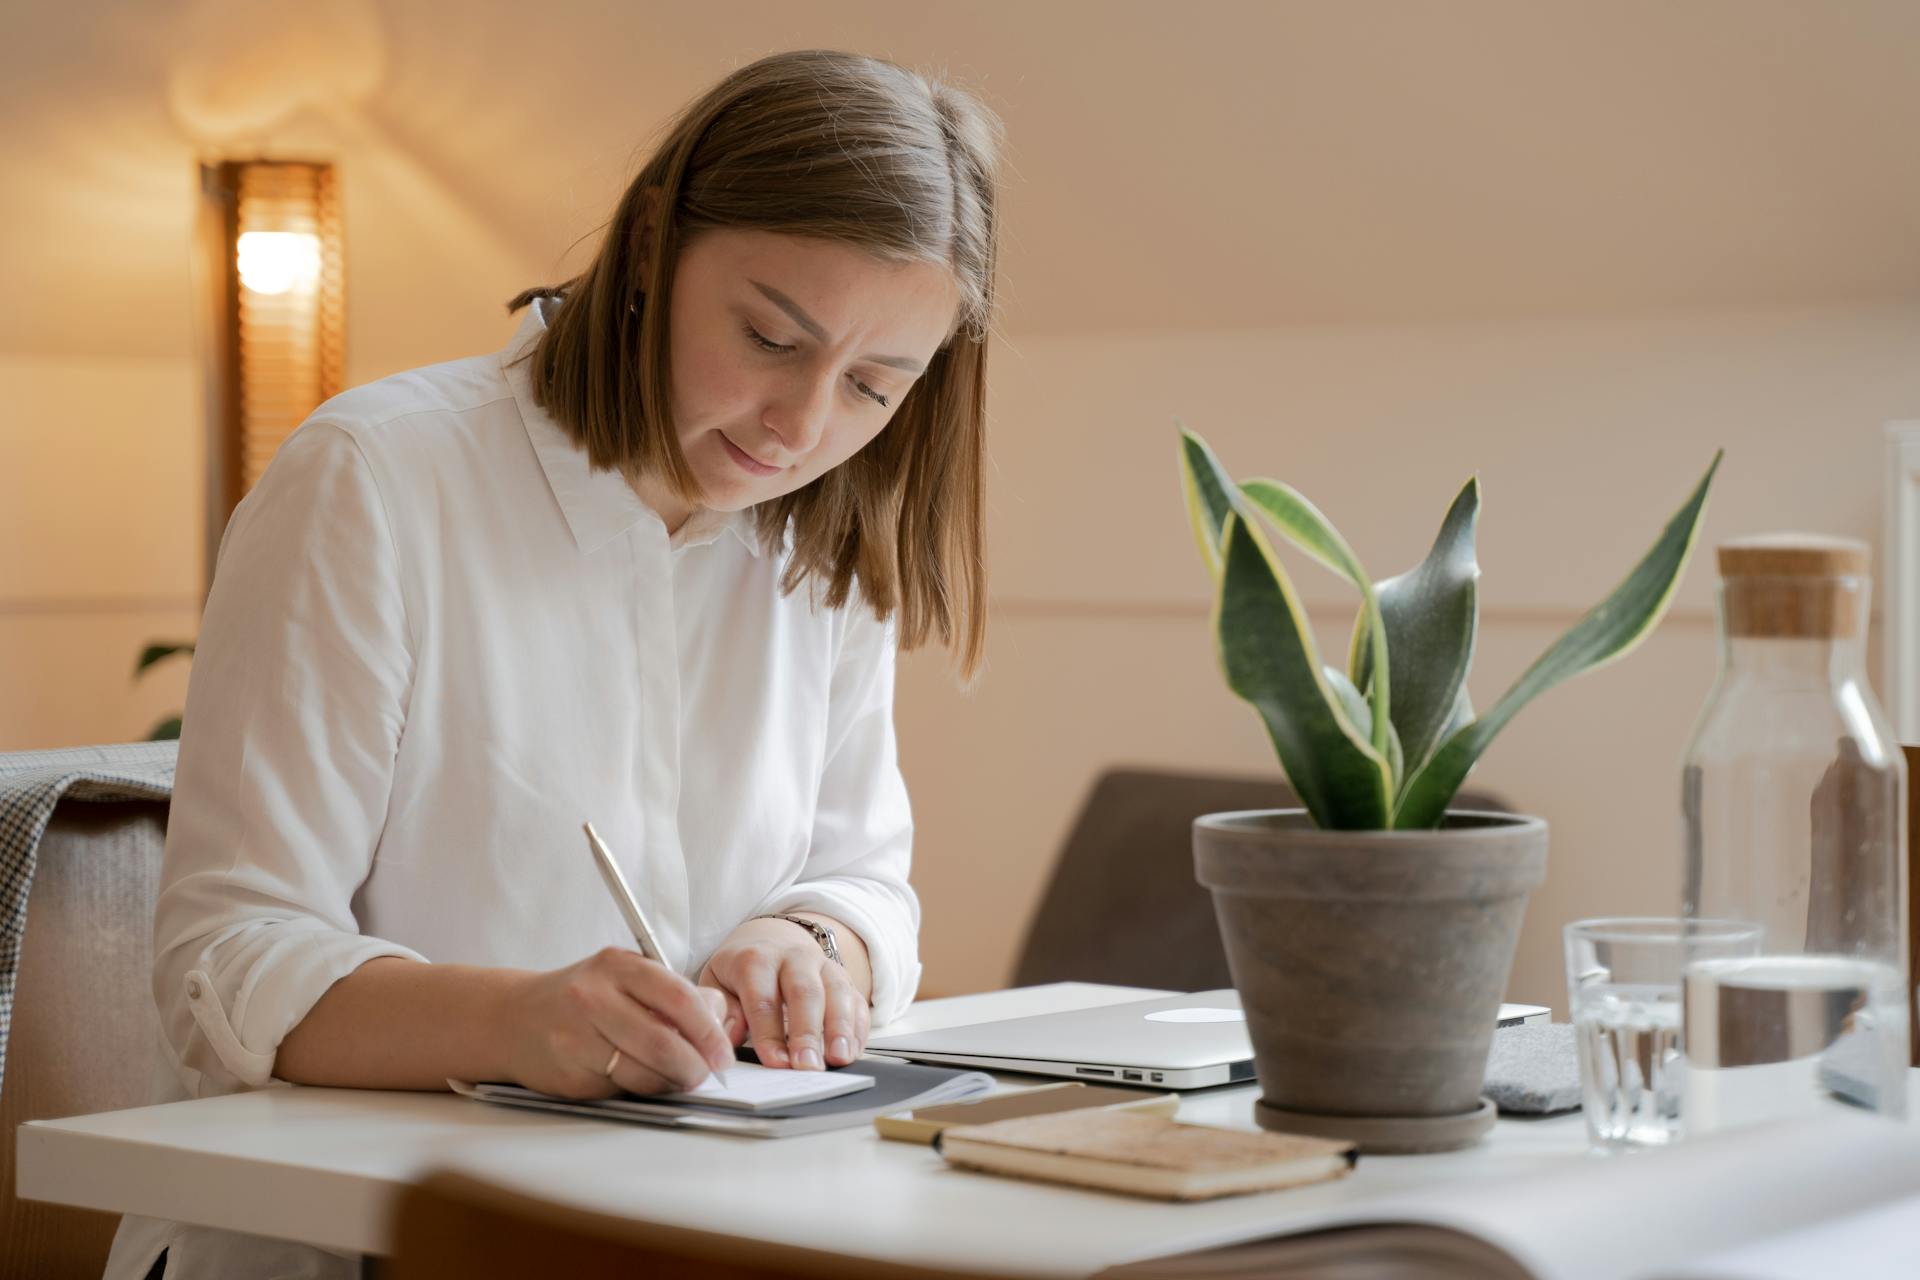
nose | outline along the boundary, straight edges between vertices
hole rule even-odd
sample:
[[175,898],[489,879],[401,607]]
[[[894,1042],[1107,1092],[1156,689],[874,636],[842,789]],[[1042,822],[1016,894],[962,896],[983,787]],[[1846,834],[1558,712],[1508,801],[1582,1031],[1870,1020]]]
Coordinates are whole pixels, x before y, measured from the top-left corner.
[[804,456],[818,444],[824,433],[832,407],[832,396],[838,379],[833,373],[799,375],[785,387],[780,395],[770,401],[763,413],[763,426],[778,439],[787,453],[794,458]]

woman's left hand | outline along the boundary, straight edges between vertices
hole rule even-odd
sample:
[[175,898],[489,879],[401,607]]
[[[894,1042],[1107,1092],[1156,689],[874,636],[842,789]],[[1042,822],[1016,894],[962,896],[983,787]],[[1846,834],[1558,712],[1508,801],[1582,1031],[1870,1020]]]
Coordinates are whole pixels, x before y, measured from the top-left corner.
[[[728,998],[723,1028],[736,1044],[747,1041],[765,1066],[814,1070],[849,1064],[862,1055],[870,1029],[870,997],[860,990],[848,968],[828,959],[811,933],[790,921],[762,917],[742,922],[714,952],[699,976],[698,985],[715,987]],[[864,960],[864,947],[845,927],[829,922],[844,953],[850,946],[860,948],[858,959]]]

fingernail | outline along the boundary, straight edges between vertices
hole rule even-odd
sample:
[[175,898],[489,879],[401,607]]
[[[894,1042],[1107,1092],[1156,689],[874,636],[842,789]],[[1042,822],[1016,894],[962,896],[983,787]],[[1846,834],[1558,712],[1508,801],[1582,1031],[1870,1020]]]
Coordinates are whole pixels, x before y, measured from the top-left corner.
[[787,1056],[783,1047],[774,1041],[767,1041],[760,1044],[757,1048],[757,1052],[763,1064],[774,1067],[781,1067],[787,1064]]
[[843,1062],[850,1061],[853,1055],[850,1042],[844,1037],[835,1037],[831,1045],[831,1055]]
[[802,1069],[811,1070],[820,1070],[824,1068],[819,1052],[810,1046],[806,1046],[799,1051],[798,1060]]

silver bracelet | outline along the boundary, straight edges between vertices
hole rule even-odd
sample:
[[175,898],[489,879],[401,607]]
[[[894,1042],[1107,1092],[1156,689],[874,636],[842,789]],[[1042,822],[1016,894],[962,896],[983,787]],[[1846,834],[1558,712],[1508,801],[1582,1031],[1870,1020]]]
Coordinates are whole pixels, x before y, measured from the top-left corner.
[[799,916],[783,914],[768,914],[754,917],[781,920],[796,924],[809,932],[814,938],[829,960],[844,967],[844,962],[841,958],[833,930],[814,921]]

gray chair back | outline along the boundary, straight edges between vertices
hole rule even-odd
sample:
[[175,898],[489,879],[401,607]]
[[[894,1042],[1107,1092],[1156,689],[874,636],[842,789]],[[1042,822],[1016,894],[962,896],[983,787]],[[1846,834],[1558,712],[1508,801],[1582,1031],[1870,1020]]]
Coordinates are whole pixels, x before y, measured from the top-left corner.
[[[1210,894],[1195,880],[1191,831],[1193,820],[1208,813],[1300,807],[1296,793],[1276,775],[1254,777],[1122,767],[1105,771],[1097,779],[1070,832],[1017,963],[1015,985],[1079,981],[1184,991],[1219,989],[1232,986]],[[1489,793],[1462,791],[1455,808],[1508,811],[1506,803]]]

